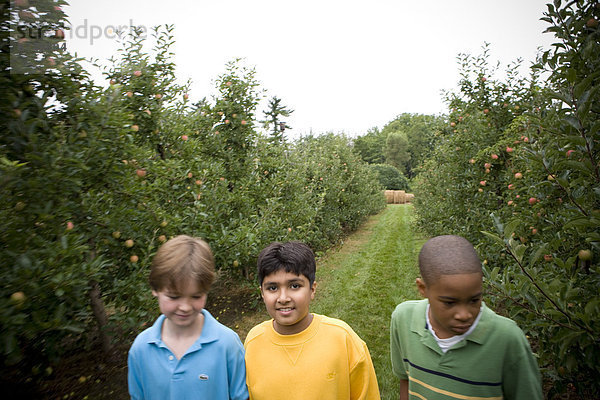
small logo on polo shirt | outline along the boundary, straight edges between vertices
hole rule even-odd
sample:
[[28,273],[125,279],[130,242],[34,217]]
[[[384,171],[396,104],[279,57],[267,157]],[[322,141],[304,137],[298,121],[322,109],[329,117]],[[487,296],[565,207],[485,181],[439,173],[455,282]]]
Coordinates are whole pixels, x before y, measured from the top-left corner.
[[199,380],[209,380],[209,376],[205,374],[200,374],[199,376]]

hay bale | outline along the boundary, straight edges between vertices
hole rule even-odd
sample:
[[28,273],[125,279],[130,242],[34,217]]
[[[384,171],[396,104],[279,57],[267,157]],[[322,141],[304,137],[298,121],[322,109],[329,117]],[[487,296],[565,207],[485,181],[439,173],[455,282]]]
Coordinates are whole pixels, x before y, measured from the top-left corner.
[[384,193],[385,193],[386,203],[388,204],[392,204],[394,201],[394,191],[392,190],[385,190]]
[[414,199],[414,194],[408,193],[406,195],[406,202],[411,204]]
[[405,202],[406,194],[404,190],[397,190],[395,191],[394,192],[394,204],[404,204]]

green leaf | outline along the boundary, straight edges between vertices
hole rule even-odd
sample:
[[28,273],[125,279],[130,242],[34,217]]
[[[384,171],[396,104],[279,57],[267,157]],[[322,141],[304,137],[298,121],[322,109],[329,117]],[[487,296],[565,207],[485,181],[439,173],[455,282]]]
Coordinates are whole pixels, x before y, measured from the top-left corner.
[[504,240],[500,237],[496,235],[489,232],[483,231],[480,232],[483,234],[494,241],[503,246],[505,246],[505,244]]
[[597,225],[593,222],[593,221],[586,217],[582,217],[584,218],[579,218],[571,220],[565,224],[564,228],[568,228],[579,227],[579,228],[586,227],[593,227]]
[[576,117],[572,116],[566,116],[565,119],[566,122],[578,131],[580,131],[581,130],[581,126],[579,121]]
[[568,68],[567,71],[567,80],[572,83],[576,81],[577,79],[577,71],[573,68]]
[[515,219],[505,225],[504,230],[504,237],[507,238],[511,237],[513,232],[515,232],[517,227],[521,224],[521,220]]
[[514,249],[514,253],[513,253],[515,257],[520,264],[522,264],[523,257],[527,248],[527,246],[523,244],[518,244]]

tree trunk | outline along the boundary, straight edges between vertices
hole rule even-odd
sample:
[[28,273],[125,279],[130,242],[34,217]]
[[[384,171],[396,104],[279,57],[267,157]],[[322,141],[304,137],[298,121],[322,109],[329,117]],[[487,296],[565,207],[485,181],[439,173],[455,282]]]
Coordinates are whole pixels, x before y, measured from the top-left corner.
[[90,283],[90,289],[89,293],[90,303],[95,319],[98,325],[99,333],[99,337],[101,342],[103,353],[108,354],[111,349],[110,337],[107,335],[106,328],[108,323],[108,319],[104,305],[101,296],[101,292],[99,283],[93,279]]

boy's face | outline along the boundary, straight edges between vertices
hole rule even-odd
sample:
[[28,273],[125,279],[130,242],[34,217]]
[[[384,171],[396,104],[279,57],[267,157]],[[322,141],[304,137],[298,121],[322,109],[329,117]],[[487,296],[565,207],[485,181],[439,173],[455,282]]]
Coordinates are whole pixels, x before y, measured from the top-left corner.
[[429,300],[430,308],[429,319],[438,338],[443,339],[466,333],[473,323],[480,310],[482,299],[482,273],[469,273],[467,274],[441,275],[432,284],[426,285],[422,279],[417,278],[417,285],[421,294]]
[[192,327],[199,317],[201,312],[205,306],[207,298],[206,294],[195,281],[189,281],[178,289],[162,289],[158,291],[151,291],[158,300],[160,310],[166,317],[170,321],[176,326],[183,328]]
[[309,313],[309,305],[315,294],[316,282],[310,285],[308,278],[303,275],[299,275],[283,270],[278,271],[264,277],[261,287],[261,294],[269,314],[274,320],[274,328],[278,333],[286,335],[298,333],[307,328],[312,320],[312,316]]

